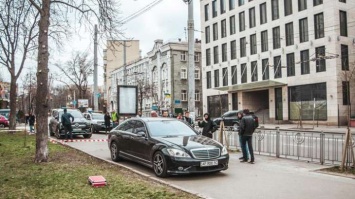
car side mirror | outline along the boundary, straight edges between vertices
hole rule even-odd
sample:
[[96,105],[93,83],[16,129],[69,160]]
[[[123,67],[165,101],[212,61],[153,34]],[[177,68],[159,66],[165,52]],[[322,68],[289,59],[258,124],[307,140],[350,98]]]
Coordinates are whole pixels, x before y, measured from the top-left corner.
[[138,133],[137,131],[137,136],[142,137],[146,137],[146,135],[144,131],[139,131]]

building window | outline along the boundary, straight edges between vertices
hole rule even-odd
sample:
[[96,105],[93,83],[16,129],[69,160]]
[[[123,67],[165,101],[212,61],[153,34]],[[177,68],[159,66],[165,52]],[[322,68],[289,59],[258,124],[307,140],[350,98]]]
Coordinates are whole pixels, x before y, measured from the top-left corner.
[[288,77],[293,76],[295,76],[295,58],[294,53],[289,53],[291,54],[287,54],[287,75]]
[[229,10],[233,10],[235,7],[235,0],[229,0]]
[[308,22],[307,18],[304,18],[299,20],[299,25],[300,39],[300,43],[307,42],[308,40]]
[[258,72],[257,61],[253,61],[252,63],[251,61],[251,81],[254,82],[254,81],[258,81]]
[[227,60],[227,44],[225,43],[223,44],[222,45],[222,62],[228,61]]
[[298,11],[302,11],[307,9],[307,0],[298,0]]
[[285,15],[285,16],[289,16],[288,15],[292,14],[292,0],[284,0]]
[[277,27],[273,28],[273,49],[277,49],[280,48],[280,27]]
[[232,80],[232,85],[238,84],[237,83],[237,66],[235,65],[231,67],[231,74],[232,72],[231,76]]
[[252,28],[256,26],[255,12],[255,8],[253,7],[254,8],[250,8],[249,11],[249,28]]
[[213,18],[217,16],[217,0],[213,0],[215,1],[212,1],[212,12]]
[[221,36],[222,38],[226,37],[227,33],[226,32],[226,19],[225,19],[221,21]]
[[208,21],[209,19],[209,4],[206,4],[204,8],[205,10],[204,9],[205,13],[205,21]]
[[269,78],[269,60],[267,59],[263,59],[262,62],[262,71],[263,71],[262,75],[262,79],[264,80],[268,80]]
[[261,5],[260,3],[260,24],[268,23],[267,22],[267,16],[266,3],[262,3]]
[[246,38],[244,37],[240,39],[240,57],[245,57],[246,55]]
[[245,15],[244,11],[242,12],[240,12],[239,15],[239,30],[240,32],[245,30]]
[[323,0],[313,0],[313,5],[316,6],[322,4],[323,4]]
[[206,50],[206,66],[210,66],[211,64],[211,55],[210,48],[209,48],[207,49]]
[[186,54],[188,53],[184,52],[181,52],[181,61],[186,61]]
[[214,87],[219,87],[219,69],[215,69],[217,70],[214,70]]
[[232,60],[236,59],[237,55],[236,57],[236,40],[234,40],[230,42],[231,54],[231,60]]
[[241,83],[246,83],[247,81],[247,67],[246,63],[242,64],[241,65]]
[[316,57],[316,72],[321,72],[326,71],[326,67],[325,52],[325,46],[320,46],[322,47],[318,47],[315,49]]
[[281,60],[281,56],[278,56],[274,57],[274,76],[275,80],[277,78],[281,78],[282,76],[282,67]]
[[227,68],[223,68],[222,71],[223,77],[222,78],[223,86],[228,86],[228,68],[226,67]]
[[200,54],[199,53],[195,53],[194,56],[194,60],[195,62],[199,62],[200,61],[199,58],[200,58]]
[[213,25],[213,39],[215,42],[218,38],[218,25],[219,24],[215,23]]
[[187,90],[181,90],[181,101],[187,101]]
[[232,35],[236,33],[235,20],[235,16],[234,15],[230,17],[230,35]]
[[263,31],[261,33],[261,51],[264,52],[268,51],[268,37],[267,30]]
[[324,22],[323,13],[319,13],[321,14],[314,15],[314,19],[315,35],[315,39],[323,38],[324,36]]
[[240,6],[244,5],[245,1],[246,0],[238,0],[238,5]]
[[206,26],[208,27],[205,27],[205,42],[208,43],[210,42],[210,26]]
[[305,50],[300,52],[301,60],[301,72],[302,76],[304,74],[308,74],[310,73],[309,60],[309,50]]
[[211,88],[211,71],[208,71],[206,74],[206,85],[207,89]]
[[195,101],[200,101],[200,91],[196,90],[195,93]]
[[252,55],[257,53],[257,45],[256,34],[252,34],[254,35],[250,35],[250,54]]
[[181,76],[180,74],[181,78],[182,79],[187,79],[187,69],[185,68],[181,68]]
[[222,14],[226,12],[226,7],[225,0],[220,0],[220,13]]
[[342,70],[349,70],[349,61],[348,57],[349,55],[348,50],[348,46],[346,45],[341,45],[341,60]]
[[343,105],[348,105],[350,104],[350,100],[349,97],[350,99],[349,95],[350,97],[349,93],[350,89],[349,85],[349,81],[343,81],[342,83],[343,99]]
[[347,12],[345,11],[339,11],[340,25],[340,35],[343,36],[347,37],[348,36],[347,25]]
[[294,43],[294,35],[293,26],[293,22],[289,23],[285,25],[286,37],[286,46],[293,45]]
[[214,64],[218,64],[219,62],[218,56],[219,56],[218,50],[218,46],[215,46],[213,49],[214,53],[213,51],[214,55]]
[[194,76],[196,80],[199,80],[200,78],[200,70],[195,70]]
[[276,20],[279,19],[279,3],[278,1],[280,0],[272,0],[271,3],[272,16],[272,20]]

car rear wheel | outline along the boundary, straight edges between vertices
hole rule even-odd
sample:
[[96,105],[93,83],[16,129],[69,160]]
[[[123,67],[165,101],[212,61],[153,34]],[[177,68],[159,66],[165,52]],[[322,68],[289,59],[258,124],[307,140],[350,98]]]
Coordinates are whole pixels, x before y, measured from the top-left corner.
[[85,138],[91,138],[92,134],[86,134],[82,136]]
[[153,168],[156,175],[156,176],[161,177],[163,178],[167,176],[167,166],[165,158],[161,151],[159,151],[155,153],[153,159]]
[[119,151],[117,142],[113,141],[111,144],[110,149],[111,155],[111,159],[116,162],[120,161],[121,159],[119,156]]
[[0,124],[0,128],[4,128],[6,126],[4,124]]

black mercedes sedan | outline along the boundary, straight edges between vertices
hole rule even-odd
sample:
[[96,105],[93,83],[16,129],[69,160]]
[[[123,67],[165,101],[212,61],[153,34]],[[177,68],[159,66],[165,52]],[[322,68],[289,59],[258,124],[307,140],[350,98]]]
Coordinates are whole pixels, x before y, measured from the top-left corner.
[[159,177],[165,177],[169,175],[212,172],[217,172],[228,169],[229,155],[227,149],[223,145],[216,141],[207,137],[200,135],[187,124],[179,120],[171,118],[132,118],[123,122],[109,133],[108,145],[111,153],[111,158],[114,162],[123,159],[128,159],[149,167],[154,169],[155,174]]

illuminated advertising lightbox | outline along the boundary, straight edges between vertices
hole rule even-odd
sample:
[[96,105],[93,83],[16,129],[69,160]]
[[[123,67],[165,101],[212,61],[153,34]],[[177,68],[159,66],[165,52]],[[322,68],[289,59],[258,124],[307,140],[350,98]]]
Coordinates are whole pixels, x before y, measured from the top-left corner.
[[117,113],[120,115],[131,116],[135,116],[137,115],[138,105],[138,91],[137,86],[118,85],[117,90]]

